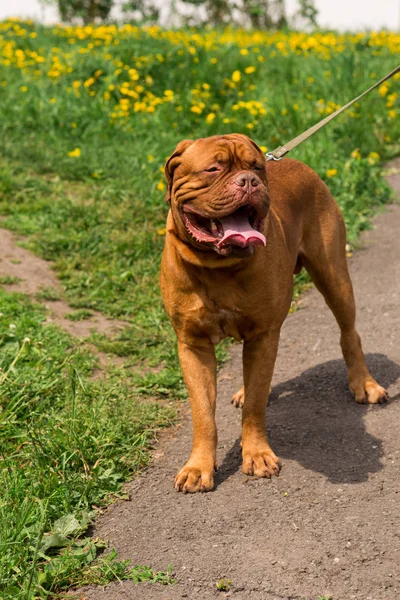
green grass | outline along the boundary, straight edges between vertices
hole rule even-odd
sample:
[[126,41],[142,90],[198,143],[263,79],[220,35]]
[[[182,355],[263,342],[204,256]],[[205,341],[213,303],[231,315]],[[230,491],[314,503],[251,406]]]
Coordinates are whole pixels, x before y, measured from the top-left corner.
[[35,294],[35,298],[40,301],[56,301],[61,299],[61,296],[59,291],[54,288],[50,286],[46,286],[48,287],[43,287]]
[[[123,367],[110,367],[104,382],[91,380],[97,358],[65,333],[44,323],[45,310],[22,295],[0,292],[0,453],[0,481],[3,491],[0,504],[0,598],[52,598],[73,584],[105,583],[112,578],[171,582],[171,572],[155,573],[148,567],[132,568],[112,553],[101,554],[103,543],[83,537],[97,507],[105,505],[122,492],[122,483],[147,463],[154,432],[174,419],[173,401],[186,395],[177,361],[175,337],[163,310],[157,282],[166,214],[162,165],[179,140],[235,131],[249,134],[256,142],[271,149],[291,139],[332,110],[328,102],[345,103],[398,64],[399,36],[319,36],[233,32],[165,32],[158,30],[95,28],[60,29],[11,22],[0,25],[0,214],[6,218],[1,225],[25,236],[23,245],[53,263],[63,291],[45,288],[35,296],[38,302],[63,298],[76,310],[68,315],[71,320],[86,318],[94,309],[127,322],[126,328],[112,337],[93,333],[90,340],[100,351],[122,357]],[[343,211],[350,243],[355,245],[359,232],[369,226],[371,217],[390,197],[382,176],[382,160],[399,153],[398,79],[373,93],[291,154],[312,166],[329,185]],[[295,298],[308,279],[302,273],[297,280]],[[226,357],[227,343],[218,348],[219,359]]]
[[17,283],[20,282],[20,278],[11,276],[0,276],[0,285],[12,285]]
[[72,321],[79,321],[87,319],[93,316],[93,312],[87,309],[79,309],[79,310],[66,314],[65,317],[66,318]]
[[50,592],[60,591],[75,583],[108,581],[114,569],[121,577],[153,579],[168,579],[145,569],[132,571],[127,563],[118,563],[112,553],[90,568],[94,559],[105,544],[80,537],[94,518],[94,507],[102,506],[121,493],[122,485],[129,475],[147,464],[154,431],[170,423],[174,413],[169,407],[155,403],[140,403],[136,392],[128,388],[121,377],[105,383],[88,380],[97,361],[94,356],[78,346],[69,335],[50,325],[44,326],[45,310],[20,294],[6,294],[0,290],[0,305],[2,309],[0,324],[0,444],[1,451],[0,482],[2,492],[0,510],[0,598],[26,598],[47,597]]

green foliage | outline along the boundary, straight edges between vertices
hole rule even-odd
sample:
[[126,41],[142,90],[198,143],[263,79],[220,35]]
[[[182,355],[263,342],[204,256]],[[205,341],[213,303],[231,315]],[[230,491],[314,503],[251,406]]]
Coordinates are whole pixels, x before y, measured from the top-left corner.
[[[179,17],[181,22],[190,24],[214,26],[243,24],[246,19],[251,27],[261,29],[276,29],[287,27],[288,23],[285,0],[244,0],[241,4],[231,0],[182,0],[182,2],[202,10],[195,12],[189,17],[180,11],[174,2],[170,0],[168,3],[170,12]],[[85,24],[107,20],[112,9],[116,4],[115,0],[56,0],[62,21],[69,22],[79,19]],[[123,12],[129,15],[132,20],[142,23],[153,22],[159,22],[160,8],[154,0],[124,0],[120,5]],[[306,23],[316,26],[316,17],[318,12],[315,6],[314,0],[299,0],[299,8],[296,15],[301,16]]]
[[156,22],[159,20],[160,10],[160,5],[159,5],[151,0],[126,0],[122,3],[121,8],[124,13],[128,13],[129,17],[142,23],[152,22]]
[[[170,423],[172,411],[155,403],[139,403],[138,396],[128,389],[122,378],[108,383],[101,383],[88,379],[96,363],[94,356],[82,349],[65,333],[49,325],[44,326],[45,311],[20,294],[6,294],[0,290],[0,304],[2,311],[0,323],[0,444],[2,457],[0,465],[0,484],[2,491],[0,506],[0,589],[6,590],[4,598],[47,597],[47,593],[61,590],[76,582],[107,577],[104,573],[117,568],[110,556],[91,570],[90,566],[104,544],[79,538],[93,519],[93,507],[102,506],[121,493],[122,484],[131,473],[143,467],[147,462],[154,430]],[[130,567],[124,562],[123,573],[130,574]]]
[[298,12],[299,16],[303,18],[307,24],[317,27],[317,19],[318,11],[313,0],[299,0],[299,10]]
[[232,14],[235,7],[229,0],[182,0],[184,2],[204,9],[206,14],[205,18],[201,20],[203,26],[207,24],[214,26],[219,26],[230,23],[232,19]]
[[288,21],[286,11],[286,4],[284,0],[243,0],[243,10],[246,16],[250,19],[251,25],[254,29],[281,29],[288,26]]
[[36,299],[42,301],[56,301],[61,299],[61,296],[59,291],[54,288],[50,286],[46,286],[48,287],[42,287],[35,295]]
[[87,309],[79,309],[79,310],[66,314],[65,317],[66,318],[72,321],[79,321],[87,319],[93,316],[93,312]]
[[218,591],[228,592],[230,590],[231,580],[223,578],[216,582],[216,587]]
[[18,283],[20,280],[20,278],[6,275],[7,276],[0,276],[0,285],[12,285]]
[[107,19],[114,4],[114,0],[57,0],[58,9],[61,19],[65,22],[69,22],[80,17],[85,24],[94,22],[98,19],[103,21]]

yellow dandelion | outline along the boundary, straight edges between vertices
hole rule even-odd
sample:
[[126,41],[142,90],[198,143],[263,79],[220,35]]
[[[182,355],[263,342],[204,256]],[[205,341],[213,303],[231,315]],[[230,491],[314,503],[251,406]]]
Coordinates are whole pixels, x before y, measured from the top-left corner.
[[156,186],[158,190],[162,192],[165,191],[166,186],[164,182],[165,181],[159,181]]
[[155,159],[153,155],[149,154],[148,156],[147,154],[147,159],[149,163],[150,161],[150,163],[154,161]]
[[49,102],[53,104],[56,103],[56,98],[52,98],[48,100],[50,101]]
[[166,227],[164,227],[159,229],[158,228],[157,233],[158,235],[162,236],[166,234]]
[[376,152],[370,152],[367,158],[368,159],[368,163],[372,165],[380,161],[380,155]]
[[256,70],[257,69],[253,66],[249,66],[245,68],[245,73],[248,74],[254,73]]
[[259,146],[262,152],[266,153],[268,149],[266,146],[261,145]]
[[389,89],[389,88],[388,84],[384,83],[379,87],[379,89],[378,90],[381,97],[385,97]]
[[326,171],[326,174],[328,178],[330,178],[334,177],[337,173],[337,169],[330,169]]
[[392,109],[388,111],[388,115],[390,119],[394,119],[396,116],[396,111]]
[[89,78],[85,81],[83,85],[86,87],[90,87],[95,81],[96,80],[92,77]]
[[241,77],[241,74],[239,70],[235,70],[232,74],[232,81],[236,83],[240,81]]
[[206,116],[205,121],[209,124],[211,124],[214,120],[216,115],[214,114],[216,113],[210,113]]
[[80,157],[81,155],[81,149],[78,147],[77,147],[72,150],[73,151],[68,152],[68,156],[71,157]]
[[20,89],[21,92],[26,92],[28,89],[28,87],[26,86],[21,86]]
[[351,158],[356,159],[361,159],[361,155],[359,151],[359,149],[354,149],[356,150],[353,150],[351,154]]

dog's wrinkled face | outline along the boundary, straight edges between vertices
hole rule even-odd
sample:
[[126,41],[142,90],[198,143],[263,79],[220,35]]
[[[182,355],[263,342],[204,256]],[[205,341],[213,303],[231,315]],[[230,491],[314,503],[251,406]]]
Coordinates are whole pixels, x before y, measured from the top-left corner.
[[181,142],[166,163],[165,170],[168,186],[166,198],[171,204],[171,209],[178,235],[182,239],[203,250],[212,250],[223,256],[250,256],[257,245],[265,245],[266,241],[263,232],[263,222],[269,209],[269,193],[266,175],[266,159],[259,147],[247,137],[239,134],[232,134],[201,139],[196,141],[188,140]]

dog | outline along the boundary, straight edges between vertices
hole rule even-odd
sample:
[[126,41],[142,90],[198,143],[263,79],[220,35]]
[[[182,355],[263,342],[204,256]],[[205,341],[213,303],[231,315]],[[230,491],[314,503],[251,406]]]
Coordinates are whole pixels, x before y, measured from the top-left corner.
[[381,403],[387,398],[386,390],[377,383],[369,373],[355,326],[355,306],[352,286],[347,267],[345,226],[340,210],[325,184],[311,168],[296,160],[267,161],[258,145],[245,135],[230,134],[180,142],[164,166],[167,185],[166,200],[170,205],[167,221],[165,245],[161,263],[161,289],[165,308],[177,336],[180,365],[190,398],[193,424],[193,444],[189,459],[175,477],[175,489],[184,493],[213,490],[217,439],[215,419],[216,393],[216,362],[214,346],[227,336],[243,342],[243,372],[244,386],[233,398],[234,405],[242,407],[242,469],[245,474],[268,478],[279,474],[280,462],[267,441],[265,429],[266,409],[281,327],[291,306],[294,274],[305,268],[336,318],[341,331],[340,342],[348,370],[349,387],[358,403]]

